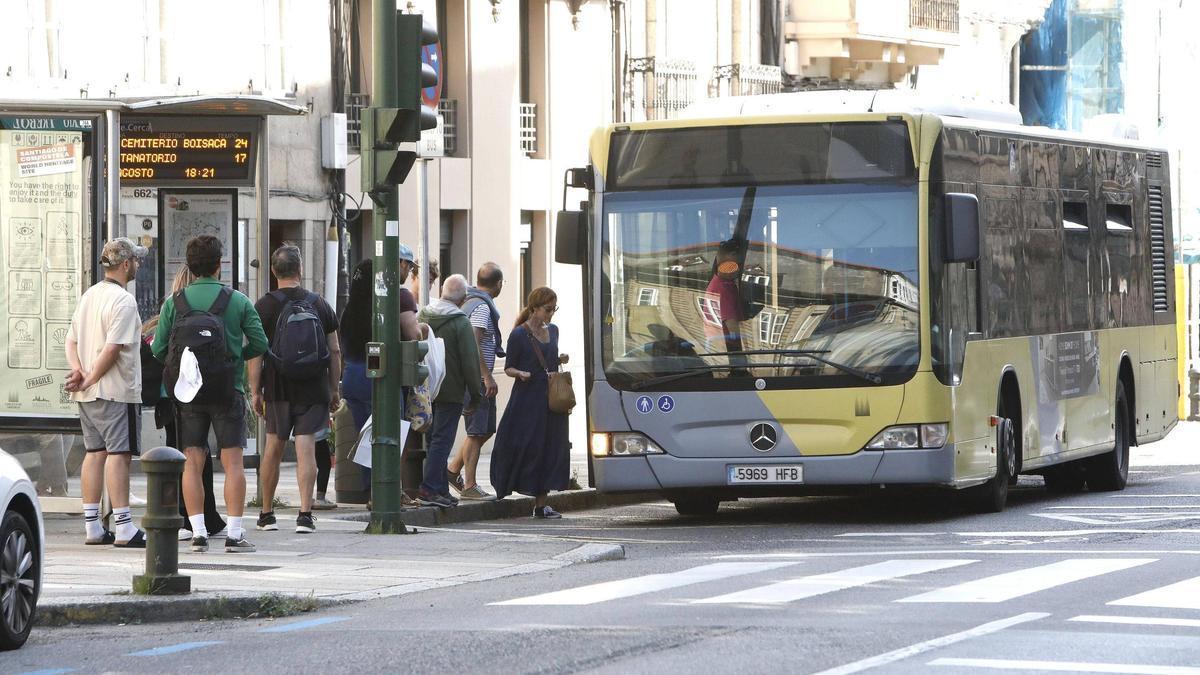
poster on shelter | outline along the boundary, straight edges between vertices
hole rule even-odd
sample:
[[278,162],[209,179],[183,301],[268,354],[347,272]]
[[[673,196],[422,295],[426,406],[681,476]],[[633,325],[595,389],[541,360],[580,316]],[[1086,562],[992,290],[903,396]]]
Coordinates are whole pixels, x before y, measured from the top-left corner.
[[0,126],[0,300],[0,415],[39,416],[73,415],[75,410],[62,386],[68,367],[64,352],[66,331],[84,284],[82,261],[84,196],[83,132],[68,130],[56,120],[39,119]]
[[187,243],[196,236],[209,235],[217,237],[223,243],[223,254],[220,267],[220,280],[227,284],[231,283],[232,275],[234,200],[235,196],[231,193],[218,193],[206,194],[191,192],[173,192],[161,190],[163,205],[162,240],[164,244],[166,279],[169,287],[179,267],[185,266]]

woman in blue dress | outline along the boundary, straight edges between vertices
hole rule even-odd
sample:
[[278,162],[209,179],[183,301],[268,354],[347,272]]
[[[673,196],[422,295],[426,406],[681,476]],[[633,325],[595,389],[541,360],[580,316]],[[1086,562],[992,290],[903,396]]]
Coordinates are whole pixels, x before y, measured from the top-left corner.
[[566,489],[569,481],[570,453],[567,415],[549,411],[549,380],[546,370],[567,362],[569,357],[558,352],[558,328],[549,322],[557,310],[557,295],[548,287],[539,287],[532,291],[508,338],[505,374],[516,380],[497,431],[490,463],[490,478],[498,499],[514,492],[535,497],[534,517],[556,519],[562,516],[545,502],[549,491]]

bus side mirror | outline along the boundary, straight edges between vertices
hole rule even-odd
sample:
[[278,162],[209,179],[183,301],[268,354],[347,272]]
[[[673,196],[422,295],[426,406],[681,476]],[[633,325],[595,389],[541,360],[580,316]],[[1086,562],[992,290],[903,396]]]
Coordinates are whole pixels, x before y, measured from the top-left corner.
[[555,243],[555,259],[557,263],[583,265],[586,261],[586,247],[587,237],[586,218],[585,211],[568,211],[564,210],[557,213]]
[[946,193],[945,198],[945,246],[944,259],[945,263],[978,262],[980,255],[980,231],[978,198],[972,193]]

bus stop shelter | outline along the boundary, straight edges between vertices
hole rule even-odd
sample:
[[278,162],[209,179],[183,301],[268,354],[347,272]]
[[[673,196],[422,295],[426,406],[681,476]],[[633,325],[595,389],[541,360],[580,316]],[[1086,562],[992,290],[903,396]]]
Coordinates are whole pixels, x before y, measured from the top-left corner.
[[[186,241],[197,234],[214,234],[226,243],[220,278],[251,296],[267,291],[270,275],[259,273],[269,256],[269,116],[306,114],[306,108],[260,96],[228,95],[115,100],[0,100],[0,300],[0,447],[15,455],[36,482],[46,510],[79,510],[79,498],[66,495],[67,476],[79,470],[72,449],[80,429],[76,410],[62,384],[68,370],[64,348],[72,314],[81,292],[101,278],[97,257],[106,239],[125,235],[150,249],[149,259],[131,286],[144,322],[156,315],[177,270],[183,265]],[[156,442],[152,418],[143,427],[144,446]]]

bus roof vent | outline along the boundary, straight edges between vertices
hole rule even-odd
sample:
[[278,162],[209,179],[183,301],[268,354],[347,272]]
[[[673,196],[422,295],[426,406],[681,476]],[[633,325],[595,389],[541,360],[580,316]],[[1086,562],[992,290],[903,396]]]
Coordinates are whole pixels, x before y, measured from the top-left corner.
[[837,90],[798,92],[736,97],[723,97],[699,101],[683,111],[679,117],[686,119],[705,119],[747,116],[844,114],[851,113],[925,113],[1018,126],[1022,124],[1021,114],[1014,106],[962,98],[938,98],[923,96],[911,90],[886,90]]
[[1149,185],[1148,189],[1152,274],[1152,288],[1153,310],[1157,312],[1165,312],[1170,310],[1167,277],[1167,249],[1165,237],[1165,228],[1162,185]]

